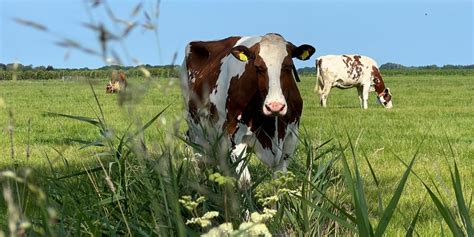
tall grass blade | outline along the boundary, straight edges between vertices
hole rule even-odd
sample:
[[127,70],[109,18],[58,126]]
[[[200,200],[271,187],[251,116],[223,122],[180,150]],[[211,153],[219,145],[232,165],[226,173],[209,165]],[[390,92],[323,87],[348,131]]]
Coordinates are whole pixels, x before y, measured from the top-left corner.
[[81,150],[90,147],[103,147],[105,146],[102,141],[98,140],[99,141],[89,141],[78,139],[66,139],[66,141],[76,143],[84,145],[80,147],[79,150]]
[[382,195],[380,191],[380,184],[372,166],[367,156],[365,154],[364,156],[367,163],[372,176],[377,188],[377,197],[378,203],[379,215],[382,216],[384,211]]
[[[463,192],[462,191],[462,185],[460,176],[456,160],[454,159],[455,155],[454,150],[451,143],[449,139],[446,139],[448,143],[450,150],[452,157],[453,155],[454,165],[454,177],[452,171],[450,167],[450,175],[453,187],[455,192],[456,200],[460,217],[468,235],[469,236],[474,236],[474,232],[472,224],[472,218],[470,217],[469,210],[466,204]],[[472,197],[471,195],[471,199],[472,201]],[[446,133],[445,136],[447,137]]]
[[442,223],[440,223],[440,234],[441,232],[440,236],[443,237],[445,236],[444,231],[444,229]]
[[351,231],[356,231],[356,228],[344,219],[332,213],[316,204],[315,204],[309,200],[306,199],[301,196],[297,195],[292,195],[297,198],[303,203],[313,208],[319,212],[324,216],[329,218],[335,221],[344,227]]
[[[94,88],[90,79],[87,80],[89,80],[89,84],[92,92],[94,96],[95,101],[99,109],[100,113],[100,117],[98,116],[99,121],[103,122],[100,124],[103,125],[103,128],[107,127],[105,120],[105,118],[102,107],[96,93]],[[103,130],[105,130],[104,128]]]
[[382,236],[382,235],[385,231],[387,227],[399,201],[405,185],[407,181],[408,177],[411,172],[414,163],[416,159],[417,153],[416,153],[412,159],[406,171],[405,171],[393,196],[384,212],[375,232],[375,236]]
[[27,20],[19,18],[14,18],[14,22],[15,21],[20,24],[30,27],[31,27],[40,31],[48,32],[48,28],[45,26],[39,23],[29,20]]
[[417,211],[413,219],[410,223],[410,225],[406,233],[406,237],[412,237],[415,230],[415,227],[419,217],[419,215],[423,205],[420,205],[420,206]]
[[63,176],[57,178],[57,180],[65,179],[69,178],[83,175],[95,172],[102,170],[102,167],[97,167],[90,169],[75,173]]
[[325,201],[329,201],[327,202],[338,211],[340,212],[347,218],[351,221],[355,223],[356,221],[356,217],[353,216],[341,207],[335,203],[328,197],[322,192],[313,184],[310,183],[314,191],[318,192],[325,200]]
[[443,204],[440,200],[424,182],[422,180],[422,182],[424,186],[431,198],[436,207],[443,218],[452,232],[454,236],[463,236],[463,234],[462,230],[456,222],[455,218],[447,206]]
[[359,196],[356,190],[357,187],[355,186],[353,178],[350,169],[349,165],[345,156],[342,154],[343,167],[344,171],[344,178],[346,185],[349,190],[354,203],[355,209],[356,220],[355,223],[357,227],[358,232],[360,236],[371,236],[369,233],[369,229],[371,229],[367,226],[367,222],[363,220],[364,216],[360,206],[359,203]]
[[142,127],[136,132],[134,133],[134,137],[145,130],[156,121],[156,119],[160,117],[170,106],[174,104],[175,103],[171,103],[169,104],[159,112],[151,119]]
[[359,171],[356,159],[356,154],[355,149],[350,138],[349,134],[346,132],[347,137],[352,156],[354,163],[354,178],[352,178],[349,165],[346,158],[342,152],[345,173],[344,177],[349,176],[351,183],[347,185],[350,186],[351,194],[353,199],[356,217],[356,222],[359,236],[374,236],[373,230],[369,220],[368,211],[366,200],[364,192],[364,187],[362,178]]
[[54,116],[56,116],[70,118],[72,119],[81,121],[86,122],[93,125],[97,127],[100,127],[100,121],[97,120],[93,118],[88,117],[71,115],[58,113],[50,112],[46,112],[45,115]]
[[355,166],[356,184],[356,191],[355,195],[357,196],[355,205],[356,209],[356,216],[358,212],[358,216],[359,215],[357,219],[358,223],[358,225],[361,224],[361,230],[363,230],[364,231],[360,234],[363,236],[374,236],[373,230],[369,220],[368,209],[365,196],[364,189],[363,180],[361,176],[356,162],[354,157]]
[[470,216],[469,211],[466,205],[462,189],[461,181],[456,161],[454,161],[454,178],[452,172],[450,169],[451,181],[452,179],[452,184],[454,188],[457,204],[461,218],[466,229],[468,236],[473,236],[474,232],[472,224],[472,220]]

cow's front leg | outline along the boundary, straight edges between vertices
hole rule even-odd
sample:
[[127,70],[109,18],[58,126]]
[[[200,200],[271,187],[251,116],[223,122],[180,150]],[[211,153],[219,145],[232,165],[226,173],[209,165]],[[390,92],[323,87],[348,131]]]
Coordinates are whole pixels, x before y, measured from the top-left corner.
[[364,86],[363,84],[362,91],[362,107],[363,109],[367,109],[368,107],[368,99],[370,87],[370,84],[365,84]]
[[357,88],[359,101],[360,103],[360,108],[364,108],[363,92],[363,86],[358,86]]
[[231,154],[231,158],[233,162],[235,162],[239,161],[236,167],[236,170],[237,174],[240,174],[238,183],[240,188],[245,189],[250,188],[251,178],[247,165],[245,165],[245,161],[244,159],[247,155],[247,144],[242,143],[237,145],[232,149]]

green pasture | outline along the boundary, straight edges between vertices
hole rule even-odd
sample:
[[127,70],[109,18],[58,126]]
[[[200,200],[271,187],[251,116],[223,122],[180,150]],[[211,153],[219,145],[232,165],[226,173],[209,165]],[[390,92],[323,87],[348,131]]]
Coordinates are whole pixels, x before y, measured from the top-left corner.
[[[377,216],[377,190],[382,192],[383,206],[387,204],[406,168],[400,160],[407,163],[418,153],[413,171],[430,185],[432,180],[438,184],[448,203],[454,206],[456,202],[450,184],[449,168],[456,161],[460,170],[464,191],[472,217],[474,213],[472,197],[474,182],[474,78],[470,76],[453,75],[449,76],[425,75],[421,76],[399,76],[385,77],[385,82],[393,94],[393,109],[387,110],[376,104],[374,94],[369,95],[369,110],[360,109],[356,89],[342,90],[334,88],[329,95],[328,108],[320,108],[318,96],[313,93],[316,78],[302,77],[299,86],[304,102],[304,107],[300,127],[300,135],[320,144],[332,139],[326,146],[348,143],[348,136],[355,147],[358,162],[364,178],[370,216]],[[161,145],[172,142],[179,147],[185,145],[177,136],[185,130],[182,100],[177,79],[152,78],[130,80],[130,94],[124,98],[116,94],[105,94],[106,80],[76,80],[0,81],[0,170],[32,167],[40,177],[60,176],[69,174],[97,164],[97,158],[92,155],[95,148],[81,149],[82,145],[71,140],[94,141],[99,135],[97,129],[85,123],[48,114],[47,112],[93,117],[100,113],[90,86],[94,87],[107,124],[114,129],[110,133],[121,134],[129,127],[133,128],[140,127],[167,106],[172,105],[145,131],[144,140],[150,150],[159,150]],[[419,206],[423,204],[416,230],[420,236],[439,235],[441,230],[449,232],[440,215],[430,200],[422,184],[412,174],[408,182],[387,233],[389,237],[403,235]],[[298,175],[298,165],[304,163],[304,151],[300,147],[289,170]],[[370,161],[380,183],[379,188],[375,184],[364,157]],[[255,158],[251,163],[251,172],[266,170]],[[5,217],[5,204],[0,203],[0,209]],[[0,226],[5,226],[6,220],[0,217]]]

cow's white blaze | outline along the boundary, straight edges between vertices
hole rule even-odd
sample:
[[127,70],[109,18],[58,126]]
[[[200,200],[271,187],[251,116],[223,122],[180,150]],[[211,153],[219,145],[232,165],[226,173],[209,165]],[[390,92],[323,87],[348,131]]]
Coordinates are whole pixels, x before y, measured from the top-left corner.
[[[264,115],[271,115],[276,112],[279,112],[280,115],[285,115],[287,111],[287,104],[281,88],[280,78],[281,74],[282,65],[284,58],[288,55],[286,47],[287,43],[280,37],[276,35],[266,35],[260,43],[260,50],[259,55],[263,60],[267,68],[268,78],[268,93],[264,101],[263,109]],[[272,111],[271,109],[273,104],[277,104],[276,108],[283,106],[282,111]]]

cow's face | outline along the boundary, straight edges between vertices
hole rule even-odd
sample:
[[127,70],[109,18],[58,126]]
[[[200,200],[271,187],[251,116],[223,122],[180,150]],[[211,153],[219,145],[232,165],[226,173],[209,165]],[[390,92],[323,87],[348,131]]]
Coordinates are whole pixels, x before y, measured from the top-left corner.
[[384,107],[388,109],[392,108],[392,96],[389,88],[386,88],[382,93],[377,96],[378,100]]
[[257,80],[258,90],[264,99],[262,107],[263,114],[267,116],[285,116],[288,110],[287,100],[290,89],[298,88],[294,84],[297,76],[292,59],[295,57],[301,60],[307,60],[315,53],[315,48],[309,45],[303,45],[296,47],[291,43],[284,40],[281,36],[274,34],[270,34],[263,37],[259,43],[249,48],[242,46],[237,46],[232,49],[232,53],[234,57],[241,61],[249,63],[255,72]]

